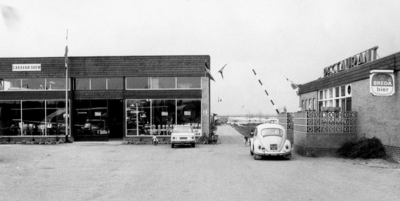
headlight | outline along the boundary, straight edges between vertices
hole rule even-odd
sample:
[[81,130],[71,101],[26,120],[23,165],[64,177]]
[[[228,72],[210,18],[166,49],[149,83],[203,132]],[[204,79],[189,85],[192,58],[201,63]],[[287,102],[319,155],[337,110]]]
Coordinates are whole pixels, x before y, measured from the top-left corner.
[[194,139],[193,135],[192,138],[193,139]]
[[289,150],[289,146],[287,145],[284,147],[288,150]]
[[175,139],[175,137],[172,137],[172,139]]

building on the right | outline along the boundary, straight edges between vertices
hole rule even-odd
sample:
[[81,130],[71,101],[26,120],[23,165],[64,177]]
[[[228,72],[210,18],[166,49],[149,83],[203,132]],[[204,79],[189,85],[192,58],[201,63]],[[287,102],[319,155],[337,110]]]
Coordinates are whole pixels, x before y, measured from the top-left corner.
[[329,66],[323,69],[324,75],[316,80],[300,85],[299,86],[299,104],[302,111],[343,111],[341,112],[353,111],[357,113],[356,128],[357,138],[365,137],[370,138],[374,137],[379,138],[385,147],[387,153],[400,162],[400,97],[399,82],[400,78],[398,72],[400,69],[400,52],[381,58],[377,58],[377,51],[378,47],[373,47]]

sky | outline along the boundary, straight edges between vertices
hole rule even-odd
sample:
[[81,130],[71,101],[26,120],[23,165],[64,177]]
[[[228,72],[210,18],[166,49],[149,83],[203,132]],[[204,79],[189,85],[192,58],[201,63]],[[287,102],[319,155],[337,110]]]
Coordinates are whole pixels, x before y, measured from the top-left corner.
[[[285,107],[290,112],[296,111],[299,106],[299,98],[286,78],[297,84],[304,84],[317,79],[323,75],[323,68],[378,45],[378,55],[381,57],[400,52],[400,1],[396,0],[216,0],[121,0],[114,1],[96,0],[38,0],[34,1],[10,0],[0,0],[2,15],[0,15],[0,57],[48,57],[64,55],[66,40],[66,32],[68,28],[68,40],[69,56],[109,56],[132,55],[209,55],[211,59],[211,72],[216,81],[211,81],[211,112],[220,115],[271,115],[276,114],[275,107],[280,111]],[[252,70],[256,71],[269,95],[265,94]],[[218,72],[226,64],[223,79]],[[10,11],[10,7],[13,15],[4,15]],[[218,97],[222,98],[222,102],[218,102]],[[271,104],[270,99],[276,104]]]

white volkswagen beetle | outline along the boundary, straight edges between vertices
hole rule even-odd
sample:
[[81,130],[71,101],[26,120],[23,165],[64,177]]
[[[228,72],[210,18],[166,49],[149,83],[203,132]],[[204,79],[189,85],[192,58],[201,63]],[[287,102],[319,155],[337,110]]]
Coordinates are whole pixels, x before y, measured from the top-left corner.
[[259,124],[254,130],[253,136],[250,140],[250,154],[253,155],[255,160],[259,159],[263,156],[282,156],[289,160],[291,157],[291,144],[289,140],[287,140],[287,135],[286,130],[283,126],[276,124]]

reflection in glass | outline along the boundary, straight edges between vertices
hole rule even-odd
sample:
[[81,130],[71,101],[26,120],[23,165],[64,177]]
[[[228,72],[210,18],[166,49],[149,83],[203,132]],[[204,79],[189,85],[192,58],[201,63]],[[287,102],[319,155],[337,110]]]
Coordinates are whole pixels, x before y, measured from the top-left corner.
[[91,78],[91,90],[105,90],[106,88],[106,78]]
[[127,135],[150,135],[151,122],[150,119],[150,109],[151,101],[149,100],[127,100],[126,102],[127,114],[126,113],[127,119]]
[[107,79],[108,81],[108,89],[123,89],[123,78],[109,78]]
[[90,79],[88,78],[76,78],[76,90],[89,90],[90,88]]
[[87,119],[90,119],[90,100],[74,100],[75,110],[74,109],[75,114],[74,127],[77,135],[84,135],[84,129],[83,129]]
[[64,135],[65,133],[65,101],[46,101],[46,121],[46,125],[47,135]]
[[108,122],[108,100],[75,100],[76,110],[75,108],[76,115],[75,124],[74,126],[76,130],[77,135],[109,135]]
[[199,77],[177,77],[177,88],[182,89],[200,89],[201,87],[201,81]]
[[65,90],[65,78],[47,78],[46,81],[46,90]]
[[126,88],[129,89],[149,89],[149,78],[147,77],[127,77],[126,80]]
[[45,101],[22,101],[22,107],[23,111],[22,120],[22,134],[25,135],[45,135]]
[[43,78],[37,78],[35,79],[22,79],[22,89],[25,90],[45,90],[45,79]]
[[177,125],[189,125],[193,126],[194,129],[200,129],[201,127],[201,100],[178,100],[177,103]]
[[21,106],[20,101],[0,101],[0,136],[9,135],[21,135]]
[[169,135],[175,123],[176,100],[152,100],[152,105],[151,109],[152,113],[151,112],[152,118],[151,133],[154,135]]
[[176,88],[175,83],[175,77],[152,77],[151,80],[151,88],[154,89],[174,89]]

